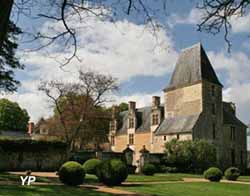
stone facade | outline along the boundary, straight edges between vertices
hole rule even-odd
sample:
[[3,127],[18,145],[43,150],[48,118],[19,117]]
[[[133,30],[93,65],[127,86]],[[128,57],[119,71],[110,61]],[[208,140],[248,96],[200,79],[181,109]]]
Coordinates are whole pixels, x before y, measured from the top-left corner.
[[233,165],[241,168],[245,168],[247,164],[246,127],[236,116],[236,107],[234,103],[223,102],[222,95],[222,85],[219,81],[207,57],[205,52],[199,43],[187,49],[183,50],[178,60],[169,85],[164,90],[164,104],[160,104],[160,97],[152,97],[152,106],[136,109],[136,102],[129,102],[129,110],[121,113],[114,109],[113,119],[111,123],[110,138],[113,151],[121,152],[129,145],[134,152],[134,164],[140,159],[140,151],[144,145],[150,153],[162,153],[164,150],[164,144],[172,139],[185,140],[205,139],[214,144],[217,149],[217,156],[218,162],[223,169]]

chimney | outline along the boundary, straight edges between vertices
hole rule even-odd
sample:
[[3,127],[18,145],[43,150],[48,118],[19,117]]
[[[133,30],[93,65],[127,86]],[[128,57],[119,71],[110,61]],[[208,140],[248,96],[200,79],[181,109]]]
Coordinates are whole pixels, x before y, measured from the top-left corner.
[[160,97],[158,96],[153,96],[152,99],[152,107],[153,109],[157,109],[160,105]]
[[33,122],[29,122],[28,127],[28,134],[32,134],[34,130],[34,123]]
[[232,102],[230,102],[230,104],[233,114],[236,115],[236,104]]
[[136,108],[136,102],[131,101],[128,102],[129,104],[128,108],[129,106],[129,112],[135,112]]
[[119,107],[115,105],[113,105],[112,108],[112,119],[115,119],[118,115],[119,111]]

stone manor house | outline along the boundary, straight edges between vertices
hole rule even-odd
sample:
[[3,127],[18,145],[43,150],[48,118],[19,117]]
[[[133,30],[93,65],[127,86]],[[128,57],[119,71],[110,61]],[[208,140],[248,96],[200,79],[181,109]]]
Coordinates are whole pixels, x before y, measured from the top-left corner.
[[246,132],[247,126],[240,121],[236,116],[236,107],[234,103],[230,102],[224,102],[222,98],[222,90],[223,86],[219,80],[201,44],[199,43],[182,50],[171,78],[170,83],[164,90],[164,103],[161,103],[160,97],[152,96],[152,105],[147,107],[137,108],[135,102],[130,101],[128,111],[119,113],[118,108],[114,106],[110,127],[109,138],[112,151],[121,152],[128,147],[134,151],[134,164],[140,157],[140,150],[144,147],[151,153],[162,153],[164,150],[164,143],[174,138],[181,140],[186,140],[205,139],[211,142],[216,146],[218,163],[224,168],[234,165],[245,169],[247,162],[247,153]]

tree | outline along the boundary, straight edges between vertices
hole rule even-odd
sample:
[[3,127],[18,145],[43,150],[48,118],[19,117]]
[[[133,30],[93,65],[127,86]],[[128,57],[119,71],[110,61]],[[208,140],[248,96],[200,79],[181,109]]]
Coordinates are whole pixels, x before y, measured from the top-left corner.
[[241,17],[246,16],[248,13],[249,15],[250,1],[248,0],[203,0],[202,3],[197,7],[203,11],[203,15],[202,20],[200,24],[198,24],[198,30],[200,31],[204,31],[209,33],[216,34],[223,30],[225,31],[224,36],[225,41],[228,45],[228,48],[230,51],[231,43],[228,36],[231,29],[231,19],[234,17]]
[[100,125],[95,122],[102,120],[107,120],[108,116],[102,111],[101,106],[110,101],[110,93],[118,89],[116,81],[112,76],[108,76],[101,74],[93,72],[86,72],[79,70],[79,78],[77,82],[71,83],[70,82],[48,81],[42,82],[39,87],[39,90],[43,91],[52,102],[53,106],[55,108],[55,116],[60,124],[60,126],[63,131],[63,136],[65,141],[68,145],[71,150],[76,142],[81,143],[91,140],[94,140],[94,136],[98,136]]
[[206,169],[209,167],[217,165],[216,160],[216,150],[213,144],[212,144],[205,140],[200,140],[190,141],[192,140],[184,141],[179,141],[175,139],[174,139],[165,144],[165,160],[166,164],[170,166],[177,167],[178,171],[183,172],[192,172],[201,173]]
[[119,104],[119,112],[127,111],[128,109],[128,104],[123,102]]
[[14,73],[13,70],[18,69],[22,69],[25,67],[24,66],[20,64],[19,59],[15,56],[15,52],[18,46],[17,41],[17,37],[21,32],[22,34],[21,29],[16,26],[13,22],[9,21],[8,26],[7,33],[4,39],[2,47],[0,49],[0,91],[4,91],[11,92],[16,90],[19,83],[14,77]]
[[6,36],[8,30],[8,26],[9,20],[10,15],[13,4],[13,0],[7,0],[3,1],[4,0],[0,1],[0,30],[1,28],[0,35],[0,49],[1,49]]
[[9,101],[8,99],[0,99],[0,131],[21,131],[26,132],[29,119],[29,116],[26,110],[21,108],[17,103]]

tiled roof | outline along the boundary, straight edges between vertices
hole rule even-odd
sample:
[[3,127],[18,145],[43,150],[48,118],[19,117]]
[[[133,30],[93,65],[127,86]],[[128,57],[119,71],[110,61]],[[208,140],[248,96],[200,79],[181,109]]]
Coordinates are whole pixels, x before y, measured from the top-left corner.
[[168,118],[164,119],[164,120],[160,125],[155,132],[156,135],[163,135],[175,133],[181,133],[192,132],[192,130],[196,123],[199,118],[200,115],[199,114],[197,115],[181,116]]
[[169,86],[166,87],[165,90],[173,89],[184,86],[193,84],[202,80],[205,80],[219,85],[222,86],[222,85],[218,79],[214,70],[201,44],[199,43],[183,50],[182,51],[179,57],[174,70]]

